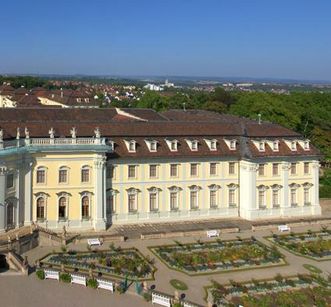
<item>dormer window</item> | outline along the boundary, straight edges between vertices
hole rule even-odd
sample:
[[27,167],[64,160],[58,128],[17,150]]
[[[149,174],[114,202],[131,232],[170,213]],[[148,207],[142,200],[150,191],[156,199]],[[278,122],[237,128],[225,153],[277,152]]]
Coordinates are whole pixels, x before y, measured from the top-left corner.
[[150,146],[150,151],[155,152],[156,152],[157,148],[157,142],[155,141],[151,141]]
[[136,142],[133,140],[132,139],[129,143],[129,152],[135,152],[136,150]]
[[264,150],[265,152],[265,142],[264,141],[260,141],[259,144],[259,151],[263,152]]
[[216,151],[217,149],[217,140],[215,139],[207,139],[203,140],[205,141],[208,147],[211,151]]
[[297,149],[297,145],[296,141],[292,141],[291,144],[291,149],[292,151],[296,151]]
[[217,141],[215,140],[211,140],[210,147],[211,150],[216,150],[217,148]]
[[230,150],[236,150],[236,140],[231,140],[230,143]]
[[178,141],[175,139],[165,139],[166,142],[170,151],[174,152],[178,150]]
[[275,141],[273,141],[273,151],[279,151],[279,141],[277,140]]
[[187,139],[186,141],[192,152],[193,151],[197,151],[198,149],[198,142],[197,140],[193,140]]
[[177,141],[173,140],[175,141],[171,141],[171,150],[173,151],[177,151]]
[[191,144],[192,151],[197,151],[198,149],[198,142],[195,140],[193,140]]
[[305,140],[304,143],[304,150],[310,150],[310,144],[309,140]]

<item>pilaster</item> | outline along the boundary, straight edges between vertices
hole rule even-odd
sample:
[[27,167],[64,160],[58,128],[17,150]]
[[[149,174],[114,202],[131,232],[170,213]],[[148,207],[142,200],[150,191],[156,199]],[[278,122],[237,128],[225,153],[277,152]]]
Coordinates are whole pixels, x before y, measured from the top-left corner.
[[240,210],[240,216],[246,219],[252,219],[257,206],[256,199],[256,174],[257,168],[256,164],[251,162],[245,161],[240,161],[240,165],[239,169],[240,171],[239,178],[240,186],[239,190],[240,194],[240,204],[239,202]]
[[106,158],[104,155],[99,155],[94,161],[94,187],[95,185],[94,192],[95,196],[94,201],[95,199],[94,208],[94,226],[95,230],[101,230],[106,229],[105,201],[105,197],[106,183],[106,174],[105,170]]
[[33,163],[34,162],[30,161],[25,164],[24,169],[24,226],[31,225],[32,221],[32,167]]
[[5,212],[5,201],[6,183],[6,176],[7,170],[6,166],[0,166],[0,232],[6,231],[5,230],[5,217],[6,219]]
[[289,206],[289,182],[288,184],[289,177],[290,163],[286,162],[282,162],[281,165],[281,178],[282,182],[281,197],[281,202],[280,207],[283,208],[288,208]]

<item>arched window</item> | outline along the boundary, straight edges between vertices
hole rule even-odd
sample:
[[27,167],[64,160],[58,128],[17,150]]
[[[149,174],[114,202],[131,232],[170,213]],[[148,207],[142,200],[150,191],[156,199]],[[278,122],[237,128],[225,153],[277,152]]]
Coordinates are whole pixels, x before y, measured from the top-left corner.
[[39,197],[37,200],[37,220],[43,220],[45,217],[45,201],[44,197]]
[[86,195],[87,196],[83,196],[81,201],[82,205],[82,218],[85,219],[89,219],[89,210],[90,200],[88,196]]
[[65,196],[61,196],[63,197],[60,197],[58,203],[59,201],[59,211],[58,213],[60,221],[62,218],[62,220],[66,219],[67,215],[66,208],[67,210],[67,198]]

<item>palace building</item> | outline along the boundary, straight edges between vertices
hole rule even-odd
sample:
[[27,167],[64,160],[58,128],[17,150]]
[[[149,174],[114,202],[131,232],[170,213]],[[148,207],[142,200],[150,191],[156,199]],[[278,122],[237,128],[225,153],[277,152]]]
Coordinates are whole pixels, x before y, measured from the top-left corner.
[[63,226],[70,230],[102,230],[114,224],[180,221],[186,220],[239,217],[250,220],[320,215],[319,194],[319,152],[309,141],[293,131],[275,124],[199,110],[172,110],[160,113],[147,109],[91,109],[7,108],[0,111],[0,231],[35,223],[45,228],[62,230]]

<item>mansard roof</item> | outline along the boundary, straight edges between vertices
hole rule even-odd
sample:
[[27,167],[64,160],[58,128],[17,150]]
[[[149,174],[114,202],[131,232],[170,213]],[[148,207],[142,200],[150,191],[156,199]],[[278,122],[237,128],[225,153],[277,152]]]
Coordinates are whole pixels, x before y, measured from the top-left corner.
[[[0,111],[0,127],[4,133],[4,139],[15,139],[18,126],[23,132],[25,127],[29,130],[31,138],[36,137],[49,137],[49,130],[52,126],[55,131],[55,137],[71,137],[70,129],[75,126],[77,130],[77,137],[90,137],[94,135],[94,128],[99,127],[102,136],[115,141],[115,150],[114,155],[120,157],[194,156],[232,156],[237,157],[241,156],[249,158],[271,156],[285,156],[318,155],[319,153],[312,145],[308,151],[300,148],[296,151],[291,151],[283,140],[288,139],[304,139],[297,133],[279,125],[267,122],[260,123],[246,118],[200,110],[171,110],[160,113],[150,109],[134,109],[128,108],[122,109],[114,108],[96,109],[62,108],[58,109],[52,108],[5,108]],[[257,139],[280,140],[279,151],[274,153],[267,144],[265,152],[258,152],[251,139]],[[124,138],[134,138],[137,143],[137,149],[135,153],[129,153],[124,143]],[[150,152],[145,142],[145,138],[152,138],[158,141],[158,152]],[[178,152],[170,151],[165,141],[166,138],[176,138],[178,142]],[[217,139],[217,151],[210,151],[204,139]],[[195,139],[199,142],[198,151],[192,151],[187,144],[186,139]],[[237,150],[230,150],[225,140],[237,139],[238,146]]]

